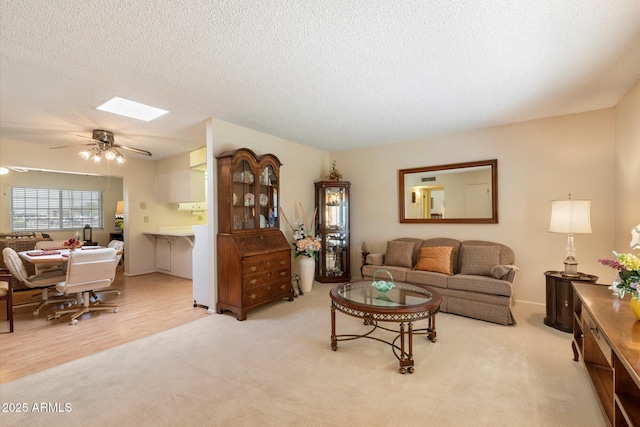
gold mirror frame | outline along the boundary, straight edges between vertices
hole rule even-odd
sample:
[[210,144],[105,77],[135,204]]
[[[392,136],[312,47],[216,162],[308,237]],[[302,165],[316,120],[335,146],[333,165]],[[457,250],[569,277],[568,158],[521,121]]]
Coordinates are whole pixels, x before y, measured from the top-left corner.
[[[398,170],[398,192],[400,223],[471,223],[475,224],[484,223],[498,223],[498,190],[497,159],[479,161],[404,169]],[[489,201],[491,208],[490,216],[474,218],[472,217],[447,217],[446,214],[441,218],[408,217],[407,209],[405,208],[408,203],[415,202],[415,195],[410,191],[405,191],[405,182],[411,181],[411,174],[415,174],[419,177],[429,174],[431,180],[435,176],[434,186],[438,186],[437,178],[445,174],[470,172],[472,168],[476,170],[484,167],[490,167],[490,181],[488,185],[491,196]]]

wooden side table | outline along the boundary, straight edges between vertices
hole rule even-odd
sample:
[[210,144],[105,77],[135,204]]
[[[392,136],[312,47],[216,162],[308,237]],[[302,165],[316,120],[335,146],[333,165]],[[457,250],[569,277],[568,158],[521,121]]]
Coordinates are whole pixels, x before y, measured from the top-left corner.
[[561,271],[548,271],[544,273],[546,277],[546,316],[544,319],[544,324],[564,332],[573,333],[573,288],[570,282],[579,282],[593,284],[597,283],[598,277],[582,273],[576,278],[563,276]]

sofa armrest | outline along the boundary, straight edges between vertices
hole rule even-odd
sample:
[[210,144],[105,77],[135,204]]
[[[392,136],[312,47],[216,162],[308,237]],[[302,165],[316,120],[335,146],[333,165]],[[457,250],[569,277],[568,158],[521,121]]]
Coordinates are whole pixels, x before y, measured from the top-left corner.
[[365,260],[365,265],[371,265],[382,266],[384,263],[384,254],[382,253],[371,253],[373,254],[368,254]]

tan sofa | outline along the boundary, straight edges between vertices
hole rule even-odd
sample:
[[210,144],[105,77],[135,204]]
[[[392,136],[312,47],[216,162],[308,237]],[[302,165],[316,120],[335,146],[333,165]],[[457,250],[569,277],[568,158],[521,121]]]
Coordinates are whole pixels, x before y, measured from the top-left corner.
[[[434,289],[442,296],[443,300],[440,311],[507,325],[515,324],[511,309],[515,301],[513,297],[513,283],[517,269],[514,265],[515,258],[513,250],[504,245],[492,242],[475,240],[460,241],[455,239],[443,238],[420,239],[416,238],[400,238],[387,242],[386,254],[369,254],[362,268],[363,280],[371,280],[378,270],[388,270],[394,281],[426,286]],[[385,280],[384,272],[378,272],[375,278]]]

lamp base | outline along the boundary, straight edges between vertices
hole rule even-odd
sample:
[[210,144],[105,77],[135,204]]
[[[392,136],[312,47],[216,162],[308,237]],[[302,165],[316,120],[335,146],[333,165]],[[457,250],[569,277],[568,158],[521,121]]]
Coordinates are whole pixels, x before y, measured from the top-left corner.
[[565,260],[564,262],[565,268],[564,272],[562,272],[562,276],[564,277],[571,278],[576,278],[580,277],[580,273],[578,273],[578,263],[573,256],[568,256]]

